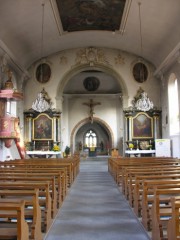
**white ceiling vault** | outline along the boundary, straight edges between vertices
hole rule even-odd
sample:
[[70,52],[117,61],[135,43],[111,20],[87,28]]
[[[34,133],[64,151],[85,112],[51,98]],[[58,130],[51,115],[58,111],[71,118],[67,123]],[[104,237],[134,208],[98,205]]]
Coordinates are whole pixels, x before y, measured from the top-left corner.
[[[141,18],[143,46],[142,57],[154,64],[158,72],[177,59],[180,47],[180,0],[85,0],[7,0],[0,0],[0,56],[7,55],[20,69],[25,70],[34,62],[38,60],[41,56],[42,32],[42,3],[45,3],[44,13],[43,54],[44,57],[57,52],[71,48],[90,47],[101,47],[114,48],[129,52],[137,55],[141,55],[140,40],[139,7],[138,2],[141,2]],[[117,29],[118,22],[116,22],[115,27],[101,29],[99,25],[95,27],[99,18],[91,18],[87,19],[90,27],[93,21],[93,28],[85,26],[73,29],[73,31],[67,31],[68,28],[64,29],[62,19],[69,19],[69,13],[73,17],[72,7],[82,5],[85,11],[89,11],[89,17],[93,9],[99,8],[103,8],[103,16],[100,14],[102,26],[105,22],[111,24],[111,18],[109,15],[105,21],[105,13],[114,14],[116,18],[112,19],[119,21],[119,29]],[[110,12],[107,8],[111,5],[113,7],[120,6],[117,4],[121,4],[121,8],[116,8],[115,12]],[[63,16],[59,15],[59,10],[62,6],[61,13]],[[91,11],[87,10],[89,5]],[[100,13],[96,9],[96,14]],[[118,9],[120,18],[117,13]],[[83,17],[80,13],[79,17]],[[122,22],[120,20],[122,14]]]

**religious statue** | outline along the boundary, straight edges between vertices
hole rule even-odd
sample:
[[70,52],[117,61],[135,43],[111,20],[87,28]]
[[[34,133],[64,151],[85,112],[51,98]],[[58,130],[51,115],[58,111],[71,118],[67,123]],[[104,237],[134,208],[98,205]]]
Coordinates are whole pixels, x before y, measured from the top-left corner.
[[12,76],[12,71],[8,70],[7,69],[8,79],[5,83],[5,89],[13,89],[14,85],[13,87]]
[[150,101],[149,97],[148,97],[146,92],[140,87],[135,97],[134,98],[133,102],[132,100],[133,108],[141,111],[150,111],[148,110],[153,109],[154,105],[152,101]]
[[90,108],[89,117],[90,120],[92,124],[93,122],[93,117],[95,113],[94,110],[94,106],[98,105],[102,105],[101,104],[100,102],[93,102],[93,98],[92,100],[91,98],[89,103],[83,103],[83,105],[86,105]]
[[34,103],[33,101],[32,108],[32,109],[37,111],[39,112],[43,112],[47,111],[50,107],[50,105],[47,100],[43,97],[43,93],[41,92],[37,94],[39,95],[38,96],[36,100],[35,101]]
[[146,92],[142,92],[141,94],[141,98],[138,100],[137,101],[135,105],[135,106],[137,109],[138,110],[144,111],[148,111],[153,108],[153,105],[152,100],[151,102],[147,96],[147,93]]

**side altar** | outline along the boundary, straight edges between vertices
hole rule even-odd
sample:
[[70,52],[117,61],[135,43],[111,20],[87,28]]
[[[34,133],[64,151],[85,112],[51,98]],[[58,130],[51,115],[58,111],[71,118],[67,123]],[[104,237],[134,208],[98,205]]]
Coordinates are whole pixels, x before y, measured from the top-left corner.
[[34,156],[44,156],[48,157],[51,155],[57,155],[61,153],[60,150],[61,135],[60,134],[60,120],[61,112],[56,109],[52,109],[52,102],[44,88],[38,95],[36,100],[32,104],[32,108],[24,112],[24,116],[25,130],[24,135],[26,150],[26,154],[30,156],[30,157]]
[[157,109],[154,105],[152,101],[148,98],[147,94],[141,87],[137,93],[132,102],[133,106],[131,106],[127,109],[124,109],[124,127],[125,131],[124,140],[124,154],[127,156],[155,156],[156,151],[155,148],[155,140],[160,139],[162,134],[161,123],[161,110]]

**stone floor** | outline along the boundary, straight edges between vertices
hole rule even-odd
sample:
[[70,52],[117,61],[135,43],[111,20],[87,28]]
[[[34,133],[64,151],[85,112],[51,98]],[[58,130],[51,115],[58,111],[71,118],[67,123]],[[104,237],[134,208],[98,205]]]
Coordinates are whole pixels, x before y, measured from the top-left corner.
[[108,171],[107,162],[107,157],[101,157],[97,158],[89,158],[80,162],[80,172],[72,186],[50,230],[44,239],[47,240],[119,240],[148,240],[150,239],[140,222],[134,214],[124,197],[121,193]]

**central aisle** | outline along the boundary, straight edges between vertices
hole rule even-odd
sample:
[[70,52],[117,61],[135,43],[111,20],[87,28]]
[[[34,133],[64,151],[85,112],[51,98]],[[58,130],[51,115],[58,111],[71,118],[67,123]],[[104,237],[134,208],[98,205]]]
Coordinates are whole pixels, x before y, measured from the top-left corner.
[[101,158],[90,158],[80,163],[80,172],[72,186],[48,234],[45,240],[131,240],[129,239],[138,240],[149,240],[148,236],[141,224],[132,211],[124,197],[120,192],[117,186],[108,171],[107,166],[107,158]]

